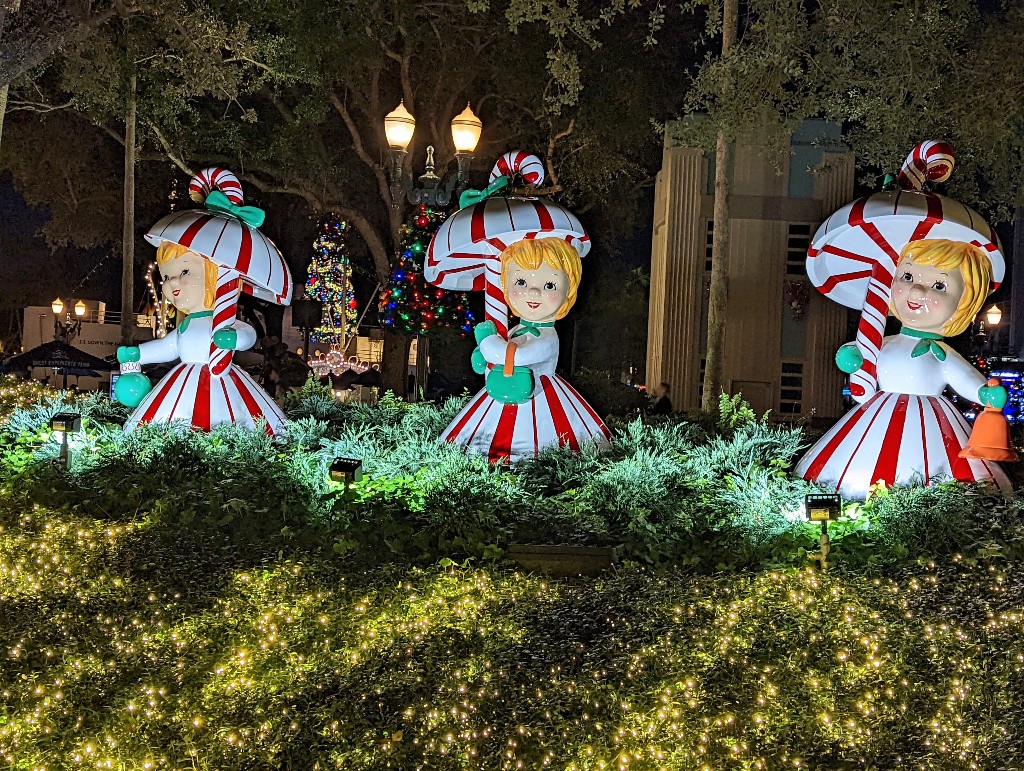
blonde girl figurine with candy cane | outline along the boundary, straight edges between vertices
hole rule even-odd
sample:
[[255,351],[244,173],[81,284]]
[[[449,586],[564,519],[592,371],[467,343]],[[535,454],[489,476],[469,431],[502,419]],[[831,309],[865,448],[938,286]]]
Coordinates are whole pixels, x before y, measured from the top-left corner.
[[[493,462],[513,462],[532,457],[549,446],[568,446],[577,451],[587,445],[603,446],[608,440],[608,430],[594,411],[569,383],[555,373],[560,345],[553,325],[572,308],[581,276],[581,258],[589,249],[589,239],[576,217],[556,204],[535,198],[495,197],[517,174],[528,184],[539,185],[543,178],[543,167],[536,156],[519,152],[505,153],[492,171],[490,188],[482,192],[468,191],[461,200],[462,208],[442,225],[431,241],[424,270],[427,281],[447,289],[484,291],[486,320],[474,330],[479,347],[473,353],[473,368],[485,376],[485,388],[473,397],[442,434],[443,440],[486,455]],[[509,328],[508,309],[520,318],[520,324]]]
[[[1006,390],[995,381],[989,381],[942,340],[962,332],[970,325],[987,296],[1002,278],[1003,260],[994,234],[977,214],[949,198],[921,191],[924,179],[947,179],[953,166],[953,149],[944,143],[928,142],[914,149],[899,177],[902,189],[880,193],[852,203],[829,218],[815,236],[808,258],[808,274],[822,292],[843,304],[863,308],[856,342],[844,345],[835,356],[838,367],[851,375],[851,393],[861,405],[846,415],[809,450],[796,467],[796,473],[851,498],[864,498],[873,484],[928,484],[949,479],[990,482],[1007,492],[1010,482],[995,460],[1016,460],[1012,449],[970,448],[971,427],[942,392],[948,386],[967,400],[984,404],[989,418],[1006,404]],[[899,334],[882,338],[886,316],[889,310],[903,325]]]
[[[189,189],[193,199],[205,203],[205,210],[182,210],[161,219],[145,237],[158,248],[157,260],[163,280],[163,291],[183,318],[174,332],[163,338],[117,350],[122,373],[115,386],[116,399],[136,409],[125,427],[126,432],[140,423],[182,422],[203,431],[226,422],[254,428],[259,421],[268,434],[278,434],[286,421],[279,407],[246,372],[232,363],[232,351],[249,349],[257,342],[253,327],[237,319],[237,299],[241,290],[282,305],[290,303],[291,278],[285,261],[273,243],[258,231],[264,212],[244,205],[238,178],[226,170],[209,167],[194,177]],[[153,390],[141,370],[142,364],[167,362],[181,360]]]

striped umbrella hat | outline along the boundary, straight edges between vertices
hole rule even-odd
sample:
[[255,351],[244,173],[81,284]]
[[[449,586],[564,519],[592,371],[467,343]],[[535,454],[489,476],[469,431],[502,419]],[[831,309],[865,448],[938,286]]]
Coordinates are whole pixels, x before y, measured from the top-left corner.
[[898,179],[899,188],[874,194],[848,204],[830,216],[817,230],[808,253],[806,268],[810,281],[827,297],[847,307],[862,310],[856,340],[865,360],[862,369],[851,375],[851,391],[856,398],[870,396],[877,387],[876,364],[889,308],[890,291],[901,249],[911,241],[939,238],[971,243],[987,254],[992,264],[993,291],[1005,275],[1005,262],[996,233],[975,210],[948,197],[923,191],[924,180],[944,181],[953,169],[953,150],[947,143],[929,141],[918,146],[908,157]]
[[[234,174],[224,169],[214,167],[204,169],[191,179],[190,195],[195,201],[204,203],[206,208],[173,212],[156,223],[144,237],[157,248],[164,242],[178,244],[206,258],[218,266],[218,274],[212,328],[214,332],[231,326],[237,318],[237,304],[240,290],[279,305],[288,305],[291,301],[292,281],[287,264],[277,246],[257,229],[263,222],[264,212],[258,208],[243,206],[243,195],[240,183]],[[232,352],[216,348],[211,339],[210,370],[216,376],[223,375],[232,361]]]
[[[500,334],[507,337],[509,316],[501,285],[501,254],[509,245],[522,240],[540,238],[560,238],[573,246],[582,258],[588,253],[591,245],[588,235],[576,216],[556,203],[536,198],[495,196],[485,199],[461,209],[445,221],[434,235],[429,245],[424,267],[427,282],[448,290],[485,292],[485,317],[496,324]],[[540,185],[544,178],[543,166],[536,155],[518,152],[504,154],[495,165],[491,180],[520,173],[529,184]]]

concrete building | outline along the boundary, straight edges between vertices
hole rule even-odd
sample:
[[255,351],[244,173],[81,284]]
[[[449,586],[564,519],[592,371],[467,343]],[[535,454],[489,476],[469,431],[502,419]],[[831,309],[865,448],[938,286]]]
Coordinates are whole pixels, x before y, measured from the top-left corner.
[[[845,379],[832,360],[837,347],[848,340],[848,310],[822,297],[807,280],[804,264],[810,240],[821,221],[853,197],[854,161],[851,153],[841,147],[837,126],[808,120],[793,134],[790,156],[779,160],[755,144],[736,144],[730,185],[731,229],[729,256],[730,279],[722,386],[730,394],[741,393],[756,411],[793,419],[812,414],[818,417],[837,417],[843,412],[842,397]],[[647,359],[647,387],[669,382],[675,410],[696,410],[700,404],[706,334],[714,203],[714,158],[698,149],[676,146],[669,130],[656,186]]]

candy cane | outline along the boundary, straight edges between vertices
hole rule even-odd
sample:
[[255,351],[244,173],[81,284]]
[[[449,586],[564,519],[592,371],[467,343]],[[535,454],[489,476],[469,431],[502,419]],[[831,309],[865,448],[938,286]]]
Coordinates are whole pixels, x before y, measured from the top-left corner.
[[189,187],[190,198],[197,203],[202,203],[213,189],[217,189],[227,196],[232,203],[239,205],[243,203],[244,198],[240,182],[235,174],[225,169],[218,167],[209,167],[202,170],[192,177]]
[[[850,375],[850,391],[857,401],[864,401],[877,391],[877,361],[881,346],[891,297],[891,288],[901,245],[891,245],[873,223],[862,222],[858,225],[879,245],[885,249],[886,256],[873,264],[867,292],[859,321],[856,342],[864,357],[863,367]],[[917,145],[907,157],[898,175],[897,184],[902,190],[921,191],[925,181],[943,182],[951,176],[955,162],[955,151],[949,143],[928,140]]]
[[232,326],[236,320],[241,274],[235,270],[219,266],[211,332],[210,353],[210,370],[213,375],[219,377],[226,371],[232,361],[233,351],[218,348],[213,342],[212,333]]
[[946,181],[952,173],[955,162],[955,152],[953,147],[944,141],[928,140],[916,146],[903,163],[897,178],[897,185],[904,190],[920,191],[926,181],[937,182]]
[[502,155],[495,164],[490,175],[490,182],[494,182],[497,178],[503,175],[513,178],[518,174],[527,185],[538,186],[542,184],[545,178],[545,170],[543,164],[538,156],[522,151],[509,151]]

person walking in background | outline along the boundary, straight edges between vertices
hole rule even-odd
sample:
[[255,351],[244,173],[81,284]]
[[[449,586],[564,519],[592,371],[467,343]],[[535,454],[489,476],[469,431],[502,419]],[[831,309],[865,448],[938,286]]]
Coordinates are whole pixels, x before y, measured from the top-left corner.
[[667,415],[672,413],[673,409],[669,396],[670,388],[668,383],[663,382],[653,390],[653,394],[654,400],[649,410],[649,414],[656,415]]

